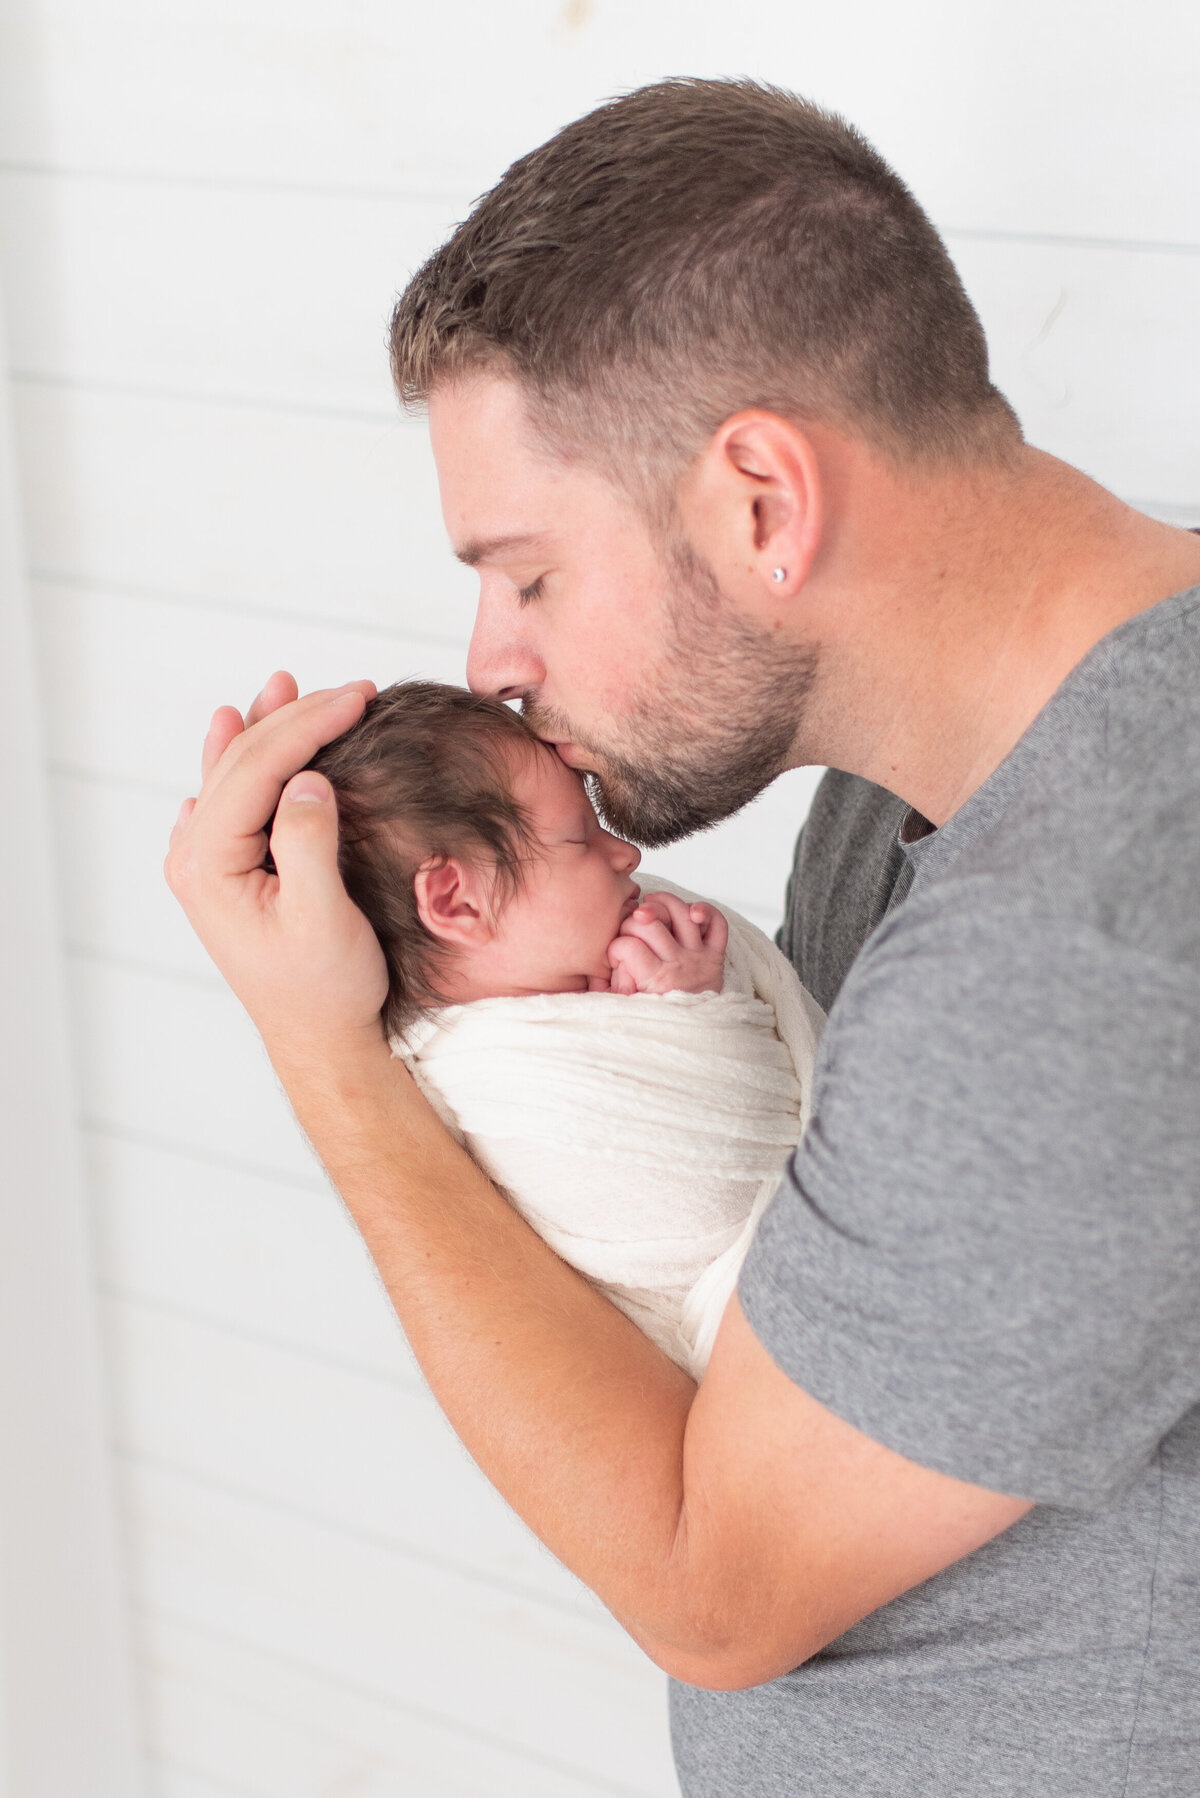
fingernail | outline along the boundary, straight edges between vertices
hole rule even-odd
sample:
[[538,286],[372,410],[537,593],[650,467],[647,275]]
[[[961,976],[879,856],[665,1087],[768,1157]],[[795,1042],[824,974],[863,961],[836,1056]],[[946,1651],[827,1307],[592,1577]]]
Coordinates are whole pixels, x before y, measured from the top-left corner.
[[301,772],[287,785],[286,796],[289,801],[325,802],[329,794],[328,784],[316,773]]

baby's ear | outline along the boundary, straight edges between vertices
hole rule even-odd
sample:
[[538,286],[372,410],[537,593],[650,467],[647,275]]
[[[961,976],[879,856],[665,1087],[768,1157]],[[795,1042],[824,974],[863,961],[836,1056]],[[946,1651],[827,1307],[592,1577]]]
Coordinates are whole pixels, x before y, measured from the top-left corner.
[[471,865],[454,857],[429,857],[418,869],[414,877],[414,894],[421,923],[439,941],[457,948],[478,948],[493,935],[485,879]]

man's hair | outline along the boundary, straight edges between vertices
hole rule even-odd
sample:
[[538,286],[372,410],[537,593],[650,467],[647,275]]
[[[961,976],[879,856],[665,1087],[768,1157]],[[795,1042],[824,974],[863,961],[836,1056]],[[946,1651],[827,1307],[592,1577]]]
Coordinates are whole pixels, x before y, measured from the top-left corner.
[[502,702],[437,682],[408,681],[383,689],[350,730],[319,751],[309,765],[328,778],[337,796],[340,870],[348,892],[380,938],[390,981],[382,1018],[389,1036],[403,1029],[420,1010],[445,1002],[437,981],[446,951],[419,919],[413,877],[424,862],[457,858],[488,872],[497,909],[519,888],[524,865],[537,850],[530,823],[510,791],[516,758],[545,751],[521,718]]
[[984,332],[942,241],[909,190],[859,133],[839,117],[786,91],[748,80],[671,79],[607,102],[516,162],[408,284],[390,325],[393,375],[404,404],[422,405],[438,383],[484,368],[517,378],[538,432],[553,449],[596,459],[627,485],[675,479],[725,419],[746,407],[763,407],[791,419],[826,419],[900,460],[958,461],[1000,454],[1021,437],[1013,410],[990,382]]

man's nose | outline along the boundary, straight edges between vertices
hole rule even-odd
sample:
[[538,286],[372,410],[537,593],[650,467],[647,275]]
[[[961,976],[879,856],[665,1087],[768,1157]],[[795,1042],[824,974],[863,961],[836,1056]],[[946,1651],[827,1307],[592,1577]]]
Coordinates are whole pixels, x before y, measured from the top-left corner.
[[540,688],[545,683],[546,671],[541,658],[527,639],[527,631],[520,628],[526,619],[514,601],[507,601],[484,585],[481,591],[467,658],[467,682],[472,691],[506,700],[515,699]]

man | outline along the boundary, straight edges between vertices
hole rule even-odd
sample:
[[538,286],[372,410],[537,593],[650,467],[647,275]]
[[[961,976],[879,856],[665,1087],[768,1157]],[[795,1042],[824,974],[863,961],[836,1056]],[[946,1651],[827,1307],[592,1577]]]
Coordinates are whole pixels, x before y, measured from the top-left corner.
[[[360,1226],[439,1402],[497,1488],[671,1675],[676,1755],[686,1798],[931,1794],[1158,1795],[1199,1789],[1200,1309],[1199,1134],[1193,1082],[1200,1052],[1199,541],[1134,513],[1076,472],[1029,448],[988,375],[983,334],[938,238],[902,184],[849,128],[789,95],[747,83],[667,82],[601,108],[513,167],[401,297],[392,329],[396,381],[408,402],[427,402],[451,541],[481,577],[471,684],[516,698],[570,766],[590,771],[612,827],[654,845],[729,815],[789,764],[831,765],[799,850],[783,941],[829,1015],[811,1127],[750,1255],[699,1391],[530,1232],[439,1127],[382,1043],[383,960],[337,878],[335,806],[305,761],[358,716],[367,684],[303,698],[276,676],[244,720],[229,707],[213,719],[200,798],[185,805],[168,860],[170,882],[261,1032],[298,1115]],[[264,825],[279,801],[270,845],[279,880],[263,871]]]

